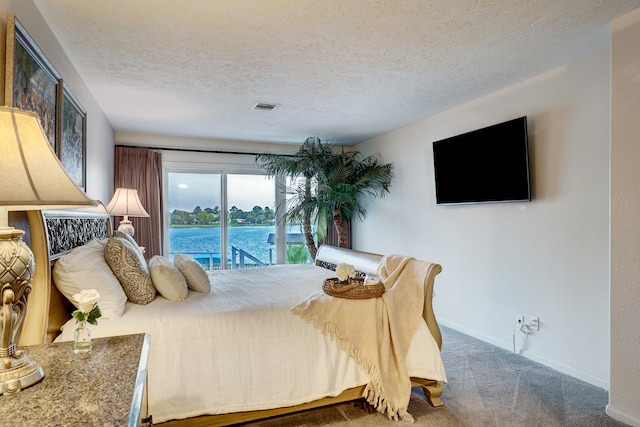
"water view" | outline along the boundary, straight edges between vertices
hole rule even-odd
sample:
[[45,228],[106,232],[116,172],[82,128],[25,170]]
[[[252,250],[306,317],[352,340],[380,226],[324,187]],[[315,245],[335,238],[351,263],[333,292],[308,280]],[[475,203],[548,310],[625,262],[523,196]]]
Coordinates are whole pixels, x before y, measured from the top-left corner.
[[[169,256],[178,253],[186,254],[196,259],[206,268],[221,268],[222,261],[226,258],[229,268],[239,268],[276,263],[276,247],[274,239],[276,219],[276,212],[274,208],[275,188],[274,180],[261,175],[226,174],[227,192],[222,192],[223,178],[221,174],[201,172],[197,173],[169,172]],[[298,227],[293,227],[299,230],[289,230],[287,234],[286,255],[286,263],[307,263],[312,261]],[[228,242],[221,259],[221,229],[227,229]],[[230,206],[224,213],[221,206]]]
[[[187,253],[206,265],[208,261],[209,254],[213,254],[213,264],[219,264],[220,246],[221,241],[220,234],[220,227],[183,227],[183,228],[169,228],[169,247],[170,253]],[[268,243],[268,238],[271,233],[275,233],[275,226],[237,226],[228,228],[228,241],[229,249],[226,257],[231,263],[232,247],[242,250],[254,257],[264,264],[275,263],[275,245]]]

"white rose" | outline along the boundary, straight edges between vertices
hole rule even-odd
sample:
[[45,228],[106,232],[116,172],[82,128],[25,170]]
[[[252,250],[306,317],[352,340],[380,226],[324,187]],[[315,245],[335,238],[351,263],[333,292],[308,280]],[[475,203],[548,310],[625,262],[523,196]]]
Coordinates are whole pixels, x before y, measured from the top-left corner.
[[336,267],[336,273],[340,281],[346,281],[347,279],[355,277],[355,270],[354,266],[347,264],[338,264]]
[[352,265],[347,265],[347,274],[349,278],[355,278],[356,274],[355,267]]
[[335,271],[340,281],[346,281],[348,277],[347,268],[346,264],[338,264],[336,267]]
[[73,298],[77,301],[78,305],[78,309],[84,313],[88,313],[91,312],[97,303],[100,297],[99,293],[94,289],[90,289],[88,290],[83,290],[78,294],[73,295]]

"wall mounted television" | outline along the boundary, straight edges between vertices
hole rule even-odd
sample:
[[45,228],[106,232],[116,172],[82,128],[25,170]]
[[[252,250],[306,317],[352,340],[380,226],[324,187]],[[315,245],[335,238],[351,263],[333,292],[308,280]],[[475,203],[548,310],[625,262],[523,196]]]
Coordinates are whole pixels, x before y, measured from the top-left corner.
[[433,142],[436,198],[436,204],[459,204],[513,202],[531,201],[530,177],[528,151],[527,121],[526,116]]

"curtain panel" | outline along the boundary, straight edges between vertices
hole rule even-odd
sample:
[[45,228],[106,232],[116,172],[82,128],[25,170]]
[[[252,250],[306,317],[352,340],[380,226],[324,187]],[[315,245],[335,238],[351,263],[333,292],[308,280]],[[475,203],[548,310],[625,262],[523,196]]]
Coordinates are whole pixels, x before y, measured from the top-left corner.
[[[130,217],[135,230],[134,237],[139,246],[145,247],[145,258],[149,259],[155,255],[161,255],[162,250],[163,232],[162,226],[163,222],[162,207],[162,168],[161,153],[145,148],[115,146],[114,188],[132,188],[137,190],[141,203],[150,216],[148,218]],[[117,228],[117,218],[113,228]]]

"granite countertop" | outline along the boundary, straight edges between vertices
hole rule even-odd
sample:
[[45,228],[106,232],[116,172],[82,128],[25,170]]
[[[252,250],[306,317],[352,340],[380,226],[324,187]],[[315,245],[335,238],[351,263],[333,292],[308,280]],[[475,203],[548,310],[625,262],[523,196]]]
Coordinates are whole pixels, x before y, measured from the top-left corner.
[[43,380],[14,394],[0,395],[0,425],[25,426],[117,426],[136,425],[140,417],[150,342],[150,337],[147,333],[121,336],[93,339],[93,350],[90,354],[74,355],[72,342],[66,342],[17,348],[25,351],[30,359],[40,365],[46,374]]

